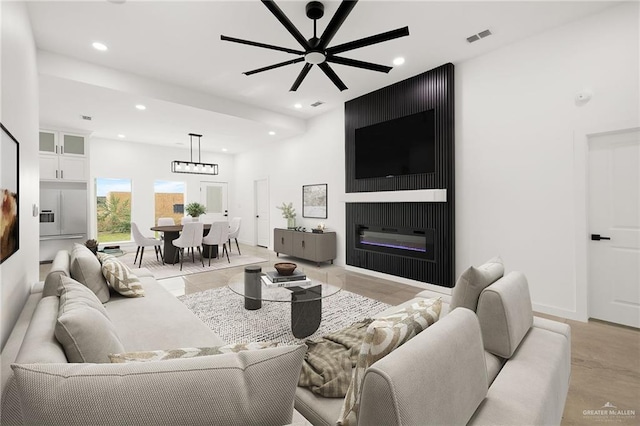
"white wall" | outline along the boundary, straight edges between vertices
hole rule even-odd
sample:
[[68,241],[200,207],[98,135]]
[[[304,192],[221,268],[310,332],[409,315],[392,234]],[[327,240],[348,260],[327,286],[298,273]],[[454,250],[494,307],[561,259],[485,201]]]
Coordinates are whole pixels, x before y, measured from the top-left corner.
[[20,167],[19,176],[19,209],[20,233],[19,250],[0,266],[1,322],[0,347],[3,347],[18,316],[27,298],[31,285],[38,281],[38,244],[39,226],[38,219],[32,216],[32,206],[39,203],[39,166],[37,154],[38,144],[38,85],[36,63],[36,51],[25,2],[1,2],[0,6],[1,26],[1,99],[0,120],[19,142]]
[[[639,52],[638,3],[627,3],[462,63],[456,64],[456,275],[471,265],[477,265],[498,254],[503,257],[507,271],[519,270],[527,274],[534,307],[538,311],[582,320],[586,320],[586,265],[583,252],[589,232],[585,229],[584,193],[575,190],[585,187],[584,141],[586,133],[639,124]],[[251,194],[255,178],[270,177],[271,228],[286,225],[275,206],[292,200],[299,212],[301,184],[329,182],[329,226],[338,233],[338,260],[344,264],[344,199],[351,197],[344,194],[344,110],[339,108],[311,121],[306,134],[257,151],[237,156],[235,182],[238,193]],[[244,198],[235,206],[250,218],[254,208],[252,198]],[[587,104],[577,104],[573,97],[585,88],[593,92],[593,98]],[[250,221],[240,234],[243,241],[254,242],[254,222]],[[318,221],[305,219],[300,225],[310,227]]]
[[[275,207],[292,201],[297,213],[295,225],[310,228],[317,226],[318,222],[324,222],[328,230],[337,232],[337,264],[344,264],[344,230],[345,226],[344,187],[344,109],[338,108],[309,121],[307,134],[280,142],[270,144],[262,149],[236,155],[234,186],[238,195],[234,209],[239,212],[243,219],[239,240],[252,244],[256,242],[255,217],[254,180],[269,178],[270,229],[287,226],[286,219],[282,218],[281,211]],[[310,219],[302,217],[302,185],[328,183],[328,219]],[[273,248],[273,234],[271,230],[269,247]]]
[[[639,110],[638,2],[622,5],[466,62],[456,65],[456,261],[458,273],[471,264],[478,264],[498,253],[503,257],[507,271],[519,270],[527,275],[535,310],[577,319],[586,319],[586,266],[575,248],[587,243],[588,231],[575,233],[577,224],[585,221],[584,205],[577,201],[576,187],[584,186],[584,159],[574,157],[587,129],[603,131],[633,123],[638,126]],[[593,98],[587,104],[576,104],[575,94],[586,89],[593,91]]]
[[[200,181],[229,183],[234,174],[234,161],[232,156],[202,151],[201,162],[214,163],[219,164],[219,176],[171,173],[171,164],[172,160],[186,160],[190,158],[189,148],[177,148],[159,147],[147,144],[126,141],[91,138],[90,147],[90,173],[89,192],[91,200],[95,200],[95,178],[115,178],[132,179],[132,221],[137,223],[144,235],[151,235],[150,227],[154,226],[155,210],[154,180],[182,181],[186,183],[186,194],[185,205],[192,202],[200,202]],[[96,237],[96,212],[95,203],[91,202],[89,211],[90,235]],[[232,190],[228,190],[229,206],[231,206],[235,196]],[[237,213],[230,207],[230,218]],[[189,137],[185,134],[185,141]]]

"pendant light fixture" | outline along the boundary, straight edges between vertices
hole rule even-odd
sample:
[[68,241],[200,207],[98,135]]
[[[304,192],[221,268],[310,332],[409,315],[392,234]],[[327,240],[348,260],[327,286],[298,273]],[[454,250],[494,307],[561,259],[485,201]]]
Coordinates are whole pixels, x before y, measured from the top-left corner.
[[[200,139],[202,135],[191,133],[189,133],[190,141],[190,147],[191,161],[184,161],[174,160],[171,164],[171,171],[175,173],[201,174],[206,175],[218,175],[218,164],[204,163],[201,162],[201,152]],[[193,138],[198,137],[198,162],[193,162]]]

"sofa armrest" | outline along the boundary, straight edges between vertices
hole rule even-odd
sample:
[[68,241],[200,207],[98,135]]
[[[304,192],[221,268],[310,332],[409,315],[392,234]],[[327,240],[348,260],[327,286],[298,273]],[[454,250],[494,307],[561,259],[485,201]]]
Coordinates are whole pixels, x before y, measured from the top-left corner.
[[52,296],[57,296],[57,291],[59,283],[59,278],[61,275],[70,277],[70,256],[68,250],[61,250],[56,253],[50,270],[45,279],[43,291],[43,297]]
[[410,424],[466,424],[488,392],[487,376],[484,351],[479,323],[475,314],[466,308],[458,308],[370,367],[365,374],[358,419],[358,424],[387,424],[391,425]]

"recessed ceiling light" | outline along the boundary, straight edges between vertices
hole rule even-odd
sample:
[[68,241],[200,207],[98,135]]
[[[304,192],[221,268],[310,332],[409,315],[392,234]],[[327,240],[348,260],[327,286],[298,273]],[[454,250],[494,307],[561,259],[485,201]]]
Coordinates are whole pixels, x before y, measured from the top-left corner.
[[294,106],[294,108],[299,109],[303,108],[302,107],[302,104],[298,103],[297,102]]
[[269,131],[268,134],[272,136],[276,134],[274,131]]
[[125,135],[123,134],[118,134],[117,137],[123,139],[121,138],[125,138]]
[[99,42],[95,42],[93,43],[92,44],[93,48],[100,51],[107,51],[108,49],[108,47],[104,44]]
[[394,65],[399,66],[405,63],[405,58],[401,57],[398,57],[394,59],[393,62]]
[[224,152],[227,152],[229,150],[226,148],[222,148],[223,153]]
[[139,110],[146,110],[146,106],[141,104],[137,104],[135,107]]

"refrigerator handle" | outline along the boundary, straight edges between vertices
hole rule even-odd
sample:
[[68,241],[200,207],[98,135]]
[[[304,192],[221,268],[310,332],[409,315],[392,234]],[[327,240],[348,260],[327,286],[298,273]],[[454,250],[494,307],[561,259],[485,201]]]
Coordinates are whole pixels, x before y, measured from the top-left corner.
[[59,213],[59,217],[60,219],[58,223],[59,225],[59,229],[61,234],[64,233],[63,224],[62,222],[63,214],[64,196],[62,191],[60,191],[59,204],[59,210],[58,208]]

